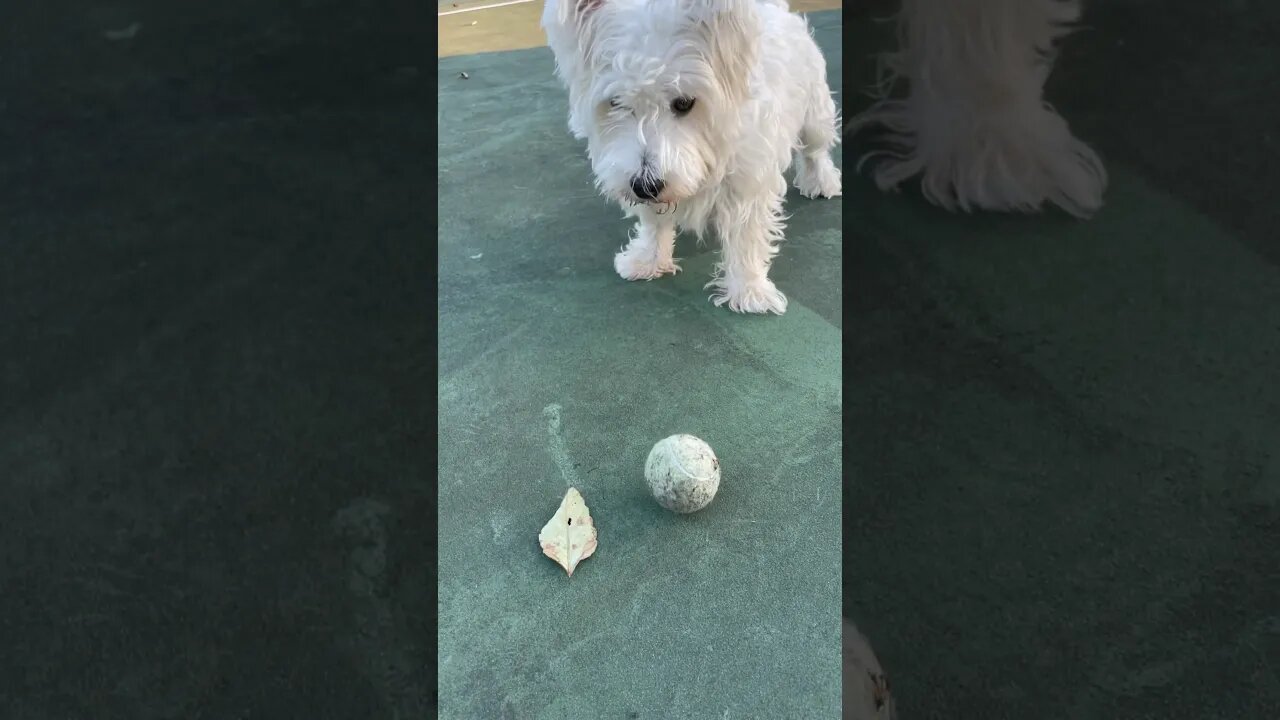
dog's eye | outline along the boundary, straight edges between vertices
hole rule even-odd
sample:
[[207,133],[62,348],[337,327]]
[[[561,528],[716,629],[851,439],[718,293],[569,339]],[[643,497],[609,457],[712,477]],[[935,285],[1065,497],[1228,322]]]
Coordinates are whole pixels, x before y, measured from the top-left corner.
[[695,99],[690,97],[677,97],[671,104],[672,110],[678,115],[683,115],[689,112],[693,107],[695,103]]
[[618,98],[614,97],[608,100],[608,103],[611,108],[617,108],[621,107],[621,105]]

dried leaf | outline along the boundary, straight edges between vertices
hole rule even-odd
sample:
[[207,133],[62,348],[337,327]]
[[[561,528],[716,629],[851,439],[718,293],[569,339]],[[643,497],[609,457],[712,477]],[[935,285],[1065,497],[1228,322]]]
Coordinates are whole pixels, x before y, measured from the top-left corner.
[[593,553],[597,546],[597,532],[588,509],[578,489],[570,487],[556,513],[540,532],[539,541],[544,553],[563,567],[571,577],[578,564]]

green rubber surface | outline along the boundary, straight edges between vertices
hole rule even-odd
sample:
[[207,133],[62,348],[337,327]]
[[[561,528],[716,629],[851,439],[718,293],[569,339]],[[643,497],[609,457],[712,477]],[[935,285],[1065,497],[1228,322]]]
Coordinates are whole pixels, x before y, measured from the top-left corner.
[[[841,397],[841,204],[788,196],[788,237],[772,274],[792,303],[782,317],[742,316],[710,304],[704,289],[717,250],[680,238],[683,273],[644,284],[622,281],[612,270],[612,255],[625,243],[630,224],[593,192],[585,149],[566,132],[566,96],[555,79],[548,49],[445,59],[440,62],[440,228],[439,673],[442,718],[803,718],[838,716],[839,680]],[[665,511],[649,496],[642,469],[652,444],[678,431],[700,436],[717,452],[723,469],[719,493],[710,507],[687,517]],[[599,530],[599,549],[569,577],[540,550],[536,537],[571,484],[581,491]],[[839,12],[811,16],[836,88],[840,86]]]
[[[1083,30],[1068,41],[1047,93],[1080,136],[1099,150],[1112,176],[1104,210],[1086,223],[1053,212],[1033,217],[949,214],[926,205],[913,188],[899,195],[879,193],[864,179],[846,181],[846,246],[851,249],[845,416],[850,438],[846,482],[846,611],[869,637],[891,681],[903,719],[1261,720],[1280,717],[1280,252],[1274,136],[1280,117],[1280,95],[1260,91],[1280,83],[1276,5],[1110,0],[1089,4]],[[848,20],[864,56],[885,43],[888,29],[863,16]],[[847,72],[861,83],[870,79],[871,63],[854,62]]]
[[[382,14],[343,0],[270,3],[248,0],[195,4],[150,0],[115,2],[0,3],[0,303],[0,716],[7,720],[364,719],[433,717],[435,480],[431,214],[432,157],[429,7],[387,6]],[[133,37],[112,41],[103,34],[136,26]]]

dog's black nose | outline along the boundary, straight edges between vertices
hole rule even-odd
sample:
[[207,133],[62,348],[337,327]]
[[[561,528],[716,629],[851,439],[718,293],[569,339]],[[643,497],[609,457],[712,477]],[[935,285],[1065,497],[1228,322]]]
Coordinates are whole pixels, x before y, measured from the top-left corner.
[[655,200],[665,187],[663,180],[641,175],[633,178],[631,182],[631,187],[636,196],[643,201]]

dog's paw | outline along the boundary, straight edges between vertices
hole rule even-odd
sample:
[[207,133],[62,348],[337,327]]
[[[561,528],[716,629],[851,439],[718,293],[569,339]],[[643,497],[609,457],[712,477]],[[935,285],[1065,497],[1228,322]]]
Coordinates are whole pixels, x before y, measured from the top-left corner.
[[795,186],[804,197],[813,199],[820,198],[831,198],[840,196],[842,191],[840,171],[836,168],[830,159],[824,156],[815,161],[805,162],[795,178]]
[[616,254],[614,260],[615,269],[622,278],[633,281],[640,280],[652,280],[664,275],[678,273],[681,269],[674,258],[659,258],[650,250],[633,251],[625,249]]
[[780,315],[785,313],[788,301],[786,297],[768,278],[747,282],[728,281],[722,278],[715,278],[706,287],[715,289],[709,300],[718,307],[725,305],[734,312],[749,313],[774,313]]

